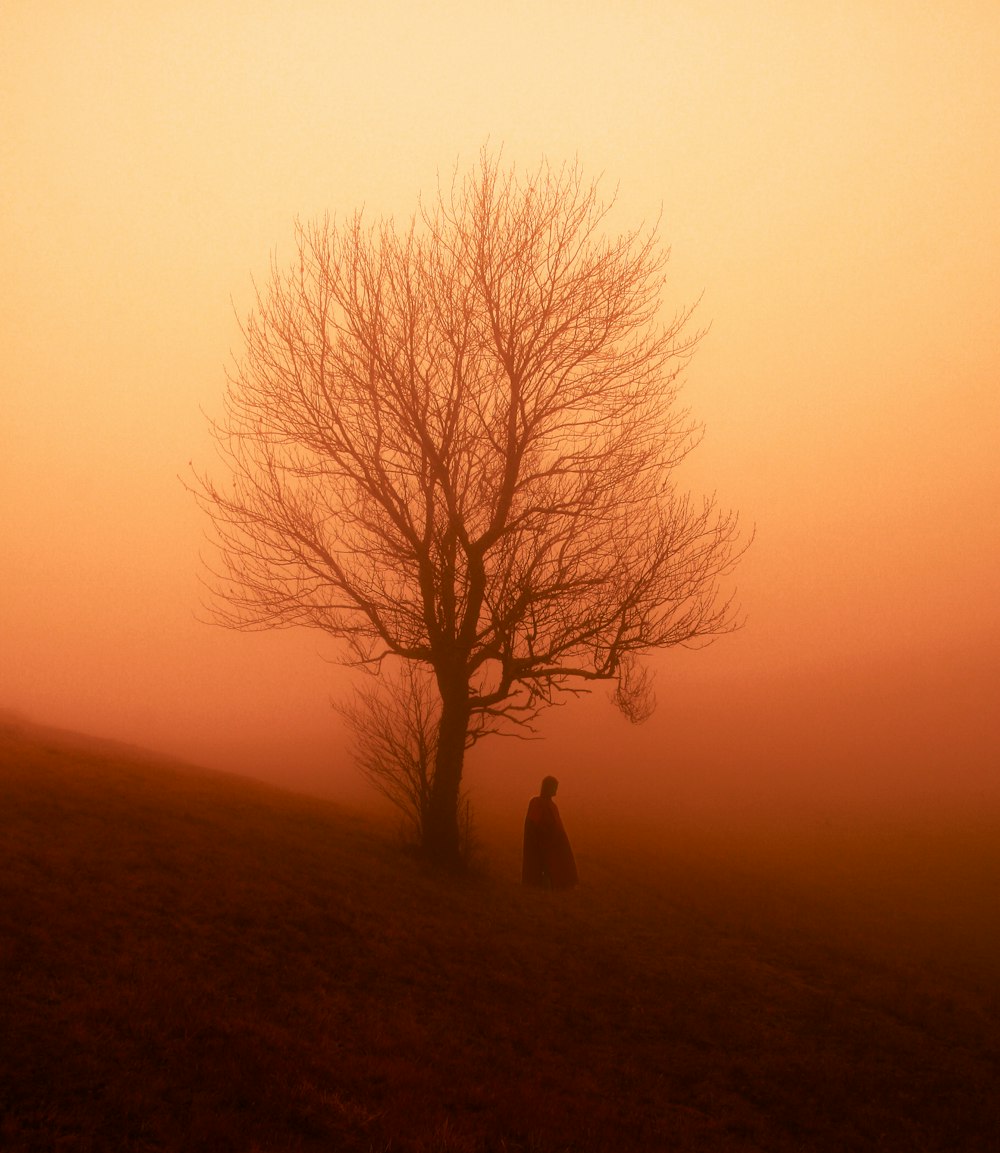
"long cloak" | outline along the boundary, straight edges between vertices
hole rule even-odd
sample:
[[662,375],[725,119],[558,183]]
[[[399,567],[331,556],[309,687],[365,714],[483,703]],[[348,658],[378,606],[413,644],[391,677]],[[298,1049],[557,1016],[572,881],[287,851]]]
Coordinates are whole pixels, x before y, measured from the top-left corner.
[[525,820],[522,867],[522,880],[523,884],[563,890],[577,884],[578,877],[575,859],[555,802],[549,797],[536,796],[530,800]]

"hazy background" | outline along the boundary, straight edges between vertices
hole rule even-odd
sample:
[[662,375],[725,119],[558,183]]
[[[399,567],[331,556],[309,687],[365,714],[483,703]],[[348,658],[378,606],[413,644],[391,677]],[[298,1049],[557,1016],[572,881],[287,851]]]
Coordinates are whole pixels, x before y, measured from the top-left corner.
[[291,255],[293,218],[365,210],[404,219],[456,162],[471,164],[485,140],[522,166],[574,158],[619,196],[614,219],[625,228],[658,216],[673,256],[667,311],[704,293],[699,319],[713,326],[689,371],[685,398],[708,435],[685,469],[686,483],[740,509],[757,538],[737,577],[747,628],[704,652],[676,650],[657,659],[659,711],[644,728],[630,729],[600,691],[550,718],[542,745],[484,744],[468,761],[468,780],[480,799],[527,795],[543,770],[561,776],[564,814],[587,799],[621,811],[710,813],[808,804],[829,813],[846,804],[980,803],[998,798],[1000,397],[1000,8],[991,0],[940,5],[911,0],[731,2],[297,3],[7,0],[0,11],[0,400],[0,706],[42,721],[150,746],[188,759],[351,797],[358,791],[328,699],[346,685],[332,641],[312,633],[233,634],[198,622],[200,517],[177,475],[214,461],[203,412],[218,413],[227,361],[256,276]]

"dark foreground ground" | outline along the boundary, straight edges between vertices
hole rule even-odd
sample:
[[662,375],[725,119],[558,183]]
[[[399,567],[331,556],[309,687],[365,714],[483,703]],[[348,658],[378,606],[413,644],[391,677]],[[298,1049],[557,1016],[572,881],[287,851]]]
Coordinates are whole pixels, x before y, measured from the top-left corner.
[[0,1148],[9,1151],[343,1151],[347,1153],[600,1153],[767,1150],[986,1153],[1000,1148],[1000,947],[996,944],[1000,855],[996,822],[829,833],[779,845],[766,836],[724,849],[670,838],[660,854],[577,838],[583,885],[569,895],[526,891],[517,884],[515,850],[488,852],[480,875],[449,882],[421,871],[379,828],[332,805],[228,777],[164,766],[110,747],[74,745],[58,734],[0,726]]

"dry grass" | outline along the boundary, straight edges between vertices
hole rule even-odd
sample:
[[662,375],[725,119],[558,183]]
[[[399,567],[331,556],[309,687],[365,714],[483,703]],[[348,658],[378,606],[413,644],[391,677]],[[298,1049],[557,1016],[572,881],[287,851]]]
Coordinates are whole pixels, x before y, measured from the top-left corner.
[[0,1145],[5,1150],[343,1151],[347,1153],[627,1153],[631,1151],[986,1151],[1000,1149],[1000,951],[989,937],[999,855],[995,835],[961,842],[931,831],[829,846],[744,847],[738,858],[691,844],[657,855],[588,849],[587,836],[575,836],[584,884],[569,895],[521,889],[514,846],[495,850],[484,873],[458,882],[429,875],[398,851],[377,826],[323,802],[227,777],[160,765],[109,747],[75,746],[59,736],[10,725],[0,730]]

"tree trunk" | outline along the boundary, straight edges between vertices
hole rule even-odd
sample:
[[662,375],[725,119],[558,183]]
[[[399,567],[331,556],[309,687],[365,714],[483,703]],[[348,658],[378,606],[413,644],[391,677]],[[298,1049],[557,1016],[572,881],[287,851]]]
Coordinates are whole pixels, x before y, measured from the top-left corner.
[[464,680],[442,685],[443,678],[439,678],[442,698],[442,705],[433,780],[423,832],[423,850],[433,863],[450,870],[458,871],[463,864],[459,825],[459,799],[469,714],[468,685]]

